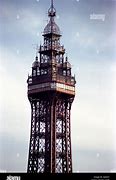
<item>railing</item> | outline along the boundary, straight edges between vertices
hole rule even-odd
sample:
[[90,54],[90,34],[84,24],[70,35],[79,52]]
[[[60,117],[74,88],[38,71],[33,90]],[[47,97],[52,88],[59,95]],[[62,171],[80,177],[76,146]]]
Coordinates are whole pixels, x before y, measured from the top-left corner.
[[[52,81],[51,80],[51,76],[48,76],[48,74],[44,75],[41,75],[33,77],[31,76],[30,75],[27,81],[29,85],[34,84],[48,82]],[[73,77],[64,76],[60,75],[56,75],[55,77],[55,81],[62,82],[60,83],[66,84],[64,83],[68,84],[75,85],[75,78]]]
[[75,85],[75,79],[76,78],[72,77],[65,76],[59,75],[56,76],[57,81],[64,83],[71,84],[71,85]]
[[40,47],[40,51],[52,50],[50,49],[60,51],[65,51],[64,46],[59,46],[51,45],[53,46],[49,45],[45,45],[47,46],[42,46]]

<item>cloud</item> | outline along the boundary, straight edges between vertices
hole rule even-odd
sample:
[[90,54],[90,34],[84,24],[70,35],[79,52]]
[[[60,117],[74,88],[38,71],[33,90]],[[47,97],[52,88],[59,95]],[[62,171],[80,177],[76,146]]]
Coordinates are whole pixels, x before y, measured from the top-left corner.
[[[100,64],[100,67],[95,65],[96,69],[93,68],[88,70],[87,65],[84,69],[80,69],[78,73],[78,77],[76,87],[76,97],[73,103],[72,108],[71,114],[72,132],[72,142],[74,146],[76,146],[80,147],[100,150],[103,149],[116,149],[115,144],[116,133],[114,134],[116,126],[115,120],[116,118],[116,114],[115,110],[116,104],[116,97],[115,93],[116,89],[115,82],[116,76],[116,72],[111,70],[114,66],[114,64],[106,64],[102,63],[104,64]],[[103,67],[106,66],[105,68]]]
[[17,152],[16,157],[19,158],[20,156],[19,152],[18,154]]
[[0,168],[0,173],[6,173],[8,171],[1,169]]
[[115,172],[116,174],[116,169],[113,169],[109,172],[114,173]]
[[[94,32],[94,30],[92,31],[90,26],[89,25],[88,30],[83,30],[82,28],[80,32],[78,28],[78,31],[77,32],[73,30],[71,38],[71,40],[70,40],[74,47],[75,44],[76,46],[77,44],[78,48],[86,49],[84,48],[93,49],[91,50],[95,49],[97,50],[97,54],[101,53],[99,52],[105,53],[99,55],[103,56],[110,53],[110,51],[112,52],[112,56],[115,56],[116,57],[115,51],[116,47],[116,42],[112,39],[115,39],[116,37],[115,32],[114,34],[114,30],[112,30],[112,34],[108,33],[109,34],[108,37],[107,37],[103,35],[101,35],[101,32],[105,31],[103,30],[105,29],[101,29],[101,31]],[[95,54],[94,55],[95,57]]]
[[[1,19],[2,21],[0,22],[4,22],[4,24],[6,23],[7,25],[11,27],[11,28],[8,29],[8,32],[12,32],[13,30],[21,33],[21,32],[25,33],[29,33],[33,35],[35,35],[36,32],[37,34],[37,29],[40,29],[45,24],[44,21],[43,17],[41,15],[41,9],[40,11],[39,9],[40,13],[38,13],[34,11],[30,8],[19,8],[17,11],[17,7],[12,5],[13,4],[8,4],[10,5],[2,5],[1,9],[0,7],[1,13]],[[6,28],[4,27],[6,26],[2,26],[2,29]]]
[[[26,70],[26,64],[20,61],[21,60],[20,58],[22,57],[13,54],[10,52],[9,52],[7,57],[6,53],[4,57],[3,53],[4,54],[4,50],[1,56],[2,59],[4,59],[4,62],[2,62],[1,61],[1,66],[0,73],[1,81],[0,92],[2,96],[1,95],[0,106],[0,119],[1,123],[0,132],[3,133],[19,134],[18,138],[22,136],[25,137],[28,135],[28,129],[30,125],[30,105],[28,101],[27,94],[26,76],[28,76],[27,71],[23,69],[24,66]],[[8,62],[8,58],[17,63],[13,64],[9,64],[5,63],[6,62]],[[17,62],[15,61],[17,58]],[[11,127],[13,128],[8,128]]]
[[23,10],[19,13],[21,14],[21,18],[19,19],[21,19],[19,23],[19,27],[21,24],[21,26],[25,32],[29,32],[33,34],[35,34],[35,31],[36,33],[38,29],[42,28],[44,24],[43,17],[41,17],[40,13],[38,16],[36,13],[32,12],[29,10]]

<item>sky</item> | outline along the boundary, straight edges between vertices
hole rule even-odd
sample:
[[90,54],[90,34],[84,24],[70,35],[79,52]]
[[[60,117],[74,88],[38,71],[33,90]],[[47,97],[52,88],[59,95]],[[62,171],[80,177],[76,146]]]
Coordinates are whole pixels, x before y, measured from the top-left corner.
[[[59,26],[62,33],[61,44],[65,46],[66,52],[72,65],[72,70],[76,77],[76,96],[72,106],[71,117],[71,133],[72,145],[73,167],[74,172],[94,172],[98,171],[107,172],[116,172],[116,114],[115,110],[116,104],[116,32],[116,24],[115,20],[116,14],[116,0],[54,0],[55,7],[57,11],[56,21]],[[47,11],[50,6],[50,0],[0,0],[0,83],[0,151],[0,172],[26,172],[27,168],[27,164],[29,144],[31,119],[31,110],[27,95],[27,79],[28,75],[31,71],[31,67],[36,54],[36,45],[43,42],[42,35],[43,30],[48,21]]]

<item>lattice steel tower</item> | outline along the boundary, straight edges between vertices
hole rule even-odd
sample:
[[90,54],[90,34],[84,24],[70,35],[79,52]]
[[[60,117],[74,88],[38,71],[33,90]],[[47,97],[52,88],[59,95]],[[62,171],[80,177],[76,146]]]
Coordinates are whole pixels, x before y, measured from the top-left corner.
[[67,57],[65,57],[65,51],[64,46],[61,46],[60,41],[61,34],[59,28],[55,22],[54,19],[56,15],[56,11],[53,4],[53,0],[51,0],[51,6],[48,11],[48,15],[50,19],[44,30],[43,34],[44,40],[43,45],[40,45],[40,48],[38,48],[38,52],[40,57],[36,56],[35,60],[32,66],[32,75],[29,76],[27,81],[28,85],[28,98],[30,102],[31,106],[31,129],[30,142],[28,164],[28,172],[31,173],[47,172],[56,173],[72,173],[72,165],[71,142],[71,127],[70,123],[71,111],[71,106],[75,96],[75,83],[76,85],[75,77],[71,73],[71,65],[69,62]]

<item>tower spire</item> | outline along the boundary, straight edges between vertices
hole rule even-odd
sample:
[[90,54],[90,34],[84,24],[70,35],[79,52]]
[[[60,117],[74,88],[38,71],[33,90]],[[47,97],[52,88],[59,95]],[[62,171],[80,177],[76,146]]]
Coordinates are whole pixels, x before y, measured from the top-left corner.
[[48,17],[50,18],[49,22],[44,29],[43,35],[44,34],[45,35],[52,34],[56,34],[60,36],[61,36],[61,33],[59,28],[57,24],[56,25],[54,18],[55,20],[56,13],[56,9],[54,7],[54,3],[53,2],[55,1],[51,0],[51,4],[49,9],[48,10]]
[[51,0],[51,6],[53,9],[53,0]]
[[56,16],[56,9],[54,7],[54,2],[55,1],[51,0],[51,6],[48,11],[48,15],[49,17],[53,17]]

